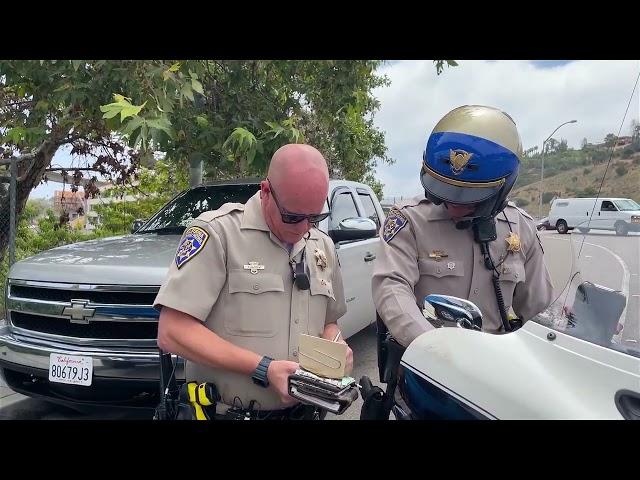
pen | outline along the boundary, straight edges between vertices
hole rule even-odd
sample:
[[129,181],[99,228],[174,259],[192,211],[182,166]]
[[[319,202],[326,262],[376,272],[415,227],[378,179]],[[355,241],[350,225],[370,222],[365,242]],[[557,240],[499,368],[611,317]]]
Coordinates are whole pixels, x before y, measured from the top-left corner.
[[341,331],[339,331],[332,341],[335,342],[337,342],[341,335]]

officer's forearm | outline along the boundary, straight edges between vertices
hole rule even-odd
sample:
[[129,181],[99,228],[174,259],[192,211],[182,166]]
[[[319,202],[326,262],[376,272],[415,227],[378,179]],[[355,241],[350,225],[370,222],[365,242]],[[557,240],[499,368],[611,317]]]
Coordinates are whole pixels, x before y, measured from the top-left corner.
[[247,375],[251,375],[261,360],[262,356],[254,352],[238,347],[223,339],[208,329],[198,320],[186,314],[163,306],[160,316],[158,332],[158,345],[162,350],[179,355],[195,363]]

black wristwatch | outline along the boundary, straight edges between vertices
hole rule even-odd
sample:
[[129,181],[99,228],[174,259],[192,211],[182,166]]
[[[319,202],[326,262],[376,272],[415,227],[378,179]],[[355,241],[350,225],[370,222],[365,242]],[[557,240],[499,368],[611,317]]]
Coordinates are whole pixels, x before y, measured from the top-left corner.
[[263,356],[260,362],[256,368],[252,376],[252,379],[255,384],[265,388],[269,387],[269,380],[268,382],[267,372],[270,364],[273,359],[267,356]]

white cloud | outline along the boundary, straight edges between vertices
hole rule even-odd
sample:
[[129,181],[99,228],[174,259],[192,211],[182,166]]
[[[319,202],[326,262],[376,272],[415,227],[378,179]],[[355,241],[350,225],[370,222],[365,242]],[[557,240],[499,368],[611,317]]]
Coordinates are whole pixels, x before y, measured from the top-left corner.
[[[512,116],[517,123],[525,149],[540,144],[557,126],[566,121],[576,119],[579,123],[564,126],[553,137],[558,139],[566,138],[570,147],[579,148],[583,137],[592,142],[602,141],[607,133],[617,133],[640,68],[640,61],[577,61],[545,69],[528,61],[471,61],[461,60],[458,67],[445,69],[438,77],[432,61],[400,61],[387,64],[379,71],[391,78],[391,86],[379,89],[375,93],[382,106],[375,118],[376,125],[386,132],[386,140],[390,156],[396,159],[396,165],[378,167],[377,176],[385,185],[385,195],[412,195],[422,191],[418,176],[422,153],[428,136],[436,122],[451,109],[464,104],[484,104],[501,108]],[[621,133],[628,136],[632,119],[639,119],[640,101],[637,89]]]

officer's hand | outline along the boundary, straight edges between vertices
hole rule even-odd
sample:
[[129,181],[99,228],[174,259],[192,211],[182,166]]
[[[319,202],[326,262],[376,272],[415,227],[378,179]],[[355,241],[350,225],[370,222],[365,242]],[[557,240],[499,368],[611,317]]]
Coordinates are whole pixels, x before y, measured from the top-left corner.
[[[352,350],[349,346],[347,349],[346,363],[345,370],[345,375],[349,375],[352,372],[353,368],[353,352]],[[340,340],[339,344],[340,343],[348,344],[344,340]]]
[[299,402],[288,394],[288,377],[296,371],[299,367],[299,363],[282,360],[274,360],[269,365],[267,376],[271,387],[276,391],[279,396],[281,401],[285,406],[290,406]]

